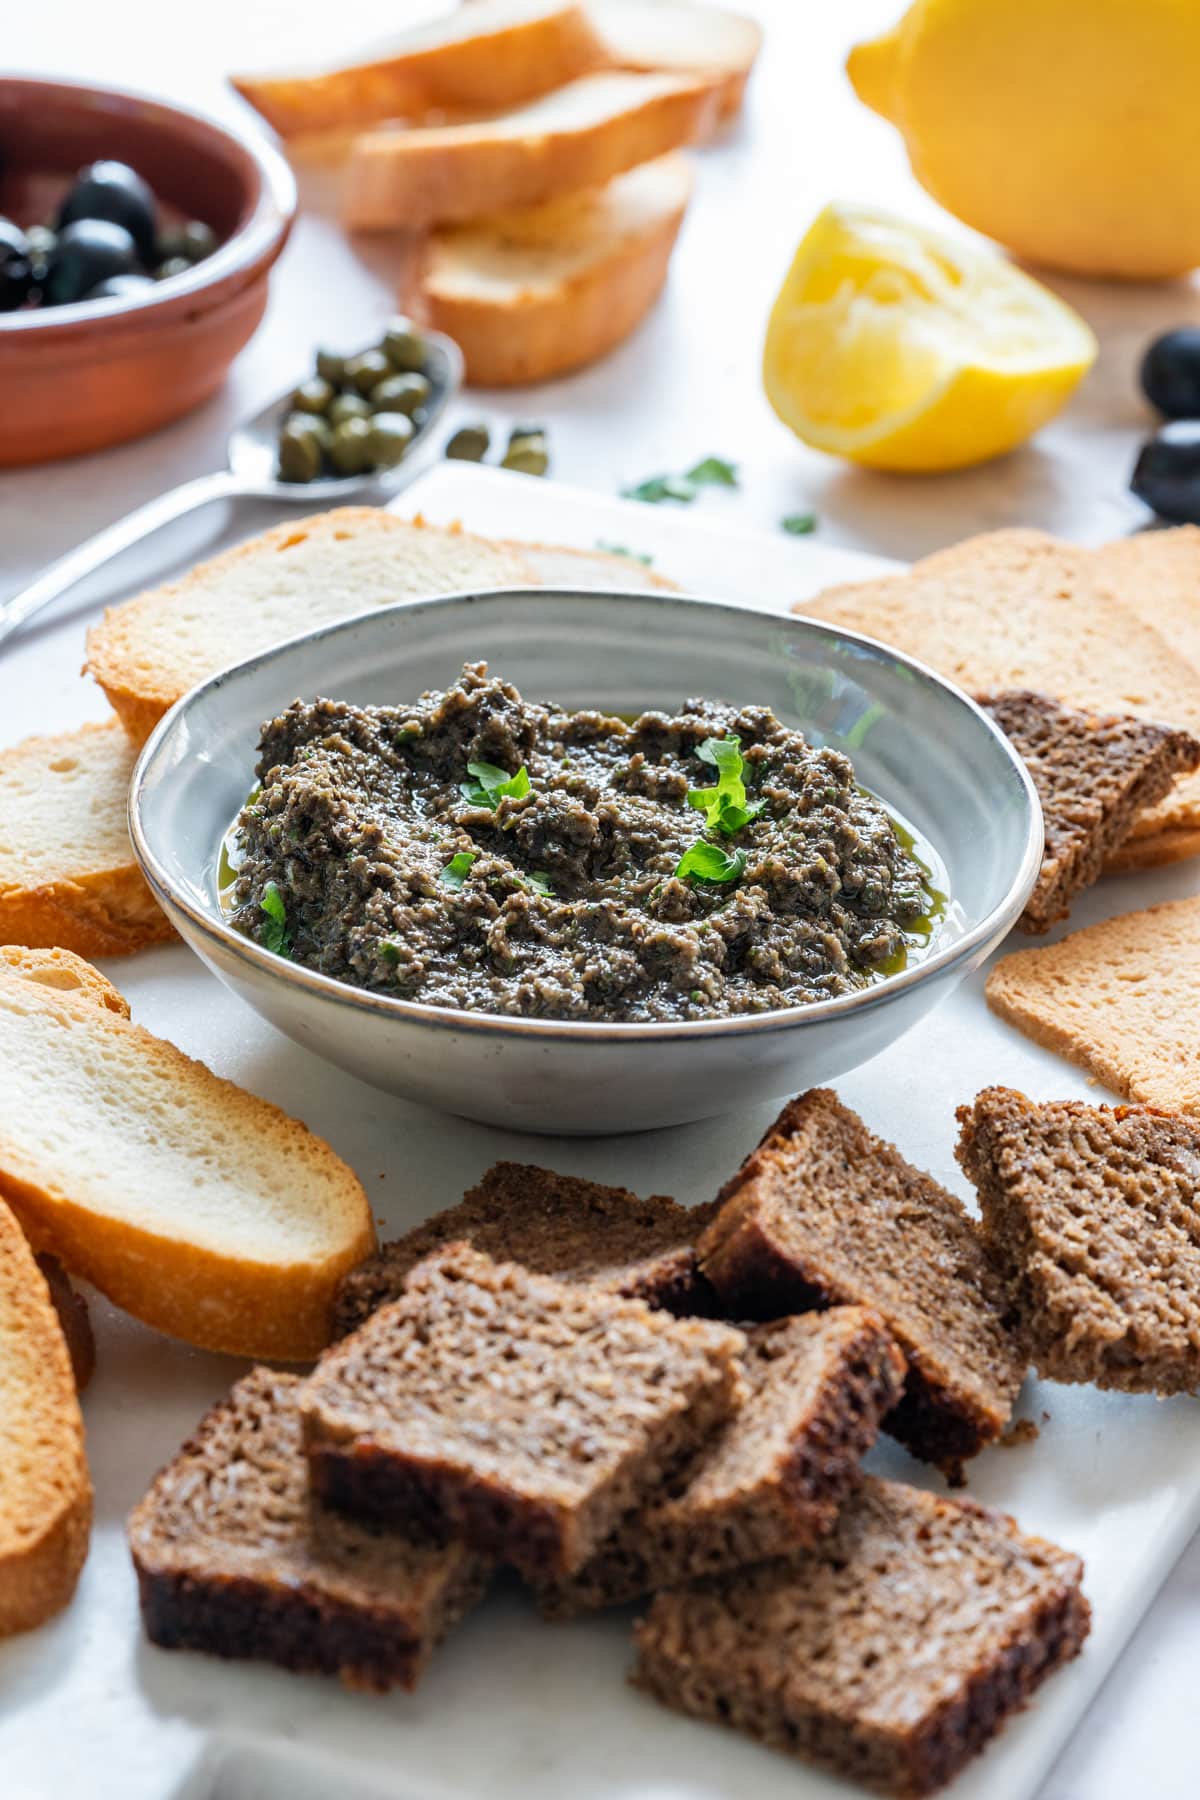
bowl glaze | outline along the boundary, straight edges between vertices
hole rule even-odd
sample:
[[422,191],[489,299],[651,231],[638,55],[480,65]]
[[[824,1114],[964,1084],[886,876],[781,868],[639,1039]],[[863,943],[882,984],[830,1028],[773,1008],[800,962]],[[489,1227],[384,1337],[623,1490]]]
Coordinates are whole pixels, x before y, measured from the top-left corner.
[[100,448],[142,435],[198,406],[220,386],[230,362],[254,332],[266,307],[269,271],[285,244],[295,210],[297,191],[286,162],[268,143],[187,110],[125,91],[54,81],[0,77],[0,211],[27,225],[53,214],[79,167],[98,158],[114,158],[134,165],[166,207],[209,223],[223,241],[215,254],[146,296],[0,313],[0,467],[29,464]]
[[[654,1128],[699,1119],[826,1081],[870,1058],[901,1035],[985,959],[1019,916],[1036,877],[1042,852],[1041,810],[1026,770],[1004,737],[969,699],[932,672],[878,643],[822,625],[674,595],[538,590],[443,597],[386,608],[299,637],[209,680],[183,699],[159,725],[138,762],[131,789],[130,826],[136,855],[156,896],[179,931],[223,981],[288,1036],[378,1087],[445,1110],[524,1131],[588,1135]],[[531,698],[619,712],[675,707],[690,695],[770,705],[784,721],[851,755],[860,779],[937,847],[948,874],[952,906],[928,954],[904,972],[850,995],[787,1011],[685,1023],[597,1024],[463,1012],[365,992],[274,956],[227,925],[217,896],[220,840],[252,787],[259,726],[300,695],[394,704],[455,680],[464,661],[482,659]]]

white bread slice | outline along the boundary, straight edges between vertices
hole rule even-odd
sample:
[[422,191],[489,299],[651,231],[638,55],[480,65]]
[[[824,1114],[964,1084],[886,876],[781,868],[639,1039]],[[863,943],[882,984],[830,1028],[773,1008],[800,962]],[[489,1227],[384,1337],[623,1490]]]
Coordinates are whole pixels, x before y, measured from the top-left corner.
[[351,63],[328,69],[232,77],[232,85],[284,138],[448,109],[497,110],[520,104],[605,64],[606,51],[583,5],[553,0],[473,0],[471,5],[362,49]]
[[34,947],[58,946],[88,956],[117,956],[172,937],[172,928],[150,894],[134,858],[126,825],[126,799],[136,752],[115,720],[54,736],[32,738],[0,753],[0,941]]
[[715,117],[722,84],[720,78],[650,73],[604,72],[582,78],[521,109],[484,120],[429,129],[378,129],[356,139],[346,170],[344,208],[348,224],[354,229],[413,231],[444,222],[478,219],[591,187],[704,136]]
[[692,187],[687,158],[675,153],[642,165],[600,187],[464,225],[443,226],[430,235],[415,265],[406,304],[417,318],[454,338],[463,352],[468,382],[482,386],[505,386],[545,381],[607,354],[635,328],[659,294]]
[[133,742],[143,743],[160,717],[190,688],[220,670],[309,629],[401,600],[458,591],[531,585],[534,574],[515,551],[461,531],[410,522],[376,508],[344,508],[279,526],[201,565],[179,581],[154,589],[110,610],[88,636],[87,668],[103,689]]
[[551,587],[624,592],[680,592],[678,583],[640,562],[635,554],[611,551],[513,541],[511,546],[530,562],[540,584]]
[[628,69],[695,73],[721,79],[719,110],[722,117],[729,117],[740,108],[745,85],[762,44],[763,30],[756,21],[726,9],[689,0],[590,0],[589,11],[614,65]]
[[30,948],[19,945],[0,945],[0,964],[26,979],[53,990],[87,998],[103,1009],[128,1019],[131,1015],[128,1002],[106,977],[80,956],[61,948]]
[[83,1425],[67,1345],[45,1280],[12,1212],[0,1201],[0,1637],[38,1626],[69,1602],[87,1554],[92,1513],[92,1492],[85,1454]]
[[256,1358],[312,1360],[328,1342],[332,1296],[340,1276],[371,1250],[375,1235],[363,1185],[327,1144],[298,1122],[85,995],[52,990],[0,962],[0,1066],[5,1070],[0,1130],[0,1190],[36,1249],[49,1251],[121,1307],[151,1326],[203,1348]]

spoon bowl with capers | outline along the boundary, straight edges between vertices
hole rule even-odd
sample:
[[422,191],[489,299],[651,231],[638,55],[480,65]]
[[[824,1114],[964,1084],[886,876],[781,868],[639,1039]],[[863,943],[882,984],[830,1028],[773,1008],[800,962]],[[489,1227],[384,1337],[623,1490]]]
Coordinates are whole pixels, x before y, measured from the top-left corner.
[[214,500],[243,497],[316,507],[363,498],[386,499],[408,479],[463,378],[462,356],[456,344],[446,336],[397,317],[376,342],[350,354],[319,351],[313,373],[237,428],[228,439],[226,469],[198,477],[153,499],[50,565],[30,586],[0,606],[0,644],[105,563],[170,522]]

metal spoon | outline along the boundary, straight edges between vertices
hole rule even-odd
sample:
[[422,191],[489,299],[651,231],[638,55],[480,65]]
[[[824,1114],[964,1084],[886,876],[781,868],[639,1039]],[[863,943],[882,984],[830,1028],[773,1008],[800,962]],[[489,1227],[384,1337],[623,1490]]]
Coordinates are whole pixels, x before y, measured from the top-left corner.
[[424,370],[432,390],[423,418],[416,428],[403,465],[374,473],[300,483],[282,481],[277,474],[277,443],[280,426],[290,410],[294,386],[230,435],[227,446],[228,468],[191,480],[153,499],[51,564],[32,584],[0,607],[0,645],[43,609],[112,558],[175,519],[214,500],[235,497],[266,499],[312,507],[377,491],[380,496],[401,486],[420,447],[427,442],[463,378],[462,355],[453,340],[433,331],[422,332],[428,352]]

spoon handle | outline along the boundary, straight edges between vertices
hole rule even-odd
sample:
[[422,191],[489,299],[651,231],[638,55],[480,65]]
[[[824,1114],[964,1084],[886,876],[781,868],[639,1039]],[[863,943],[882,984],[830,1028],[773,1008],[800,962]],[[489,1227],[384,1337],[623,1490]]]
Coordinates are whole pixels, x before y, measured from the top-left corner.
[[158,496],[95,535],[51,564],[34,582],[0,607],[0,645],[35,615],[111,559],[166,524],[211,501],[248,491],[248,484],[227,469],[194,479]]

